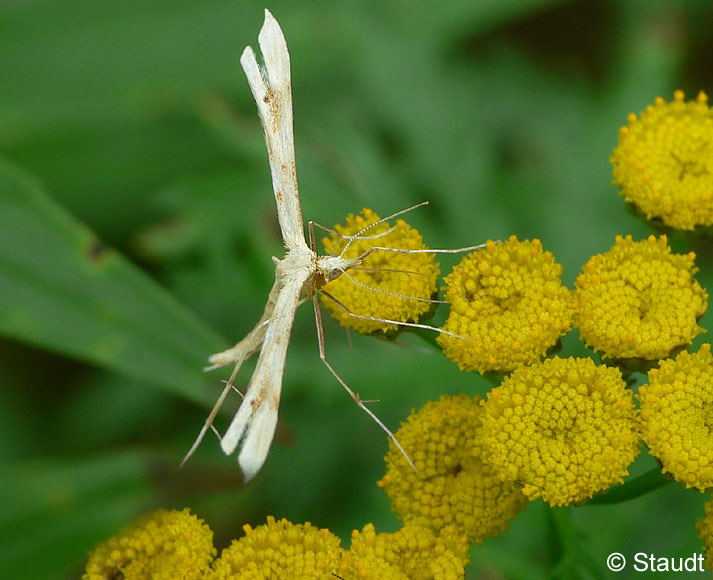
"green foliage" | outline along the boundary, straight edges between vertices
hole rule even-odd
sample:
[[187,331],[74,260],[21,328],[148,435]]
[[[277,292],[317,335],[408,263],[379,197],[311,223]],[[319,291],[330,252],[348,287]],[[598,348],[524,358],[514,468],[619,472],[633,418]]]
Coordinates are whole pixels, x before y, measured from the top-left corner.
[[[375,481],[383,474],[387,438],[348,398],[318,359],[313,317],[307,307],[299,311],[288,357],[278,434],[264,471],[243,489],[235,459],[224,457],[210,435],[183,469],[177,469],[221,387],[225,372],[201,373],[208,355],[242,337],[258,319],[274,275],[270,256],[281,252],[267,162],[255,107],[238,61],[243,46],[254,43],[262,22],[262,2],[174,1],[63,3],[41,0],[0,5],[0,264],[0,444],[2,467],[0,537],[0,576],[19,579],[78,577],[88,549],[135,515],[154,507],[190,507],[215,529],[218,546],[239,535],[242,523],[263,523],[267,514],[328,527],[342,537],[372,520],[380,532],[399,527]],[[670,98],[674,89],[713,92],[705,47],[712,43],[709,2],[580,2],[312,3],[278,2],[270,7],[286,33],[292,57],[297,156],[304,216],[330,226],[366,206],[384,215],[427,199],[432,204],[408,217],[431,247],[457,247],[510,236],[539,238],[563,265],[569,286],[590,255],[610,248],[617,233],[642,238],[650,231],[628,212],[612,186],[608,158],[628,112],[639,112],[658,95]],[[684,557],[702,548],[693,528],[705,497],[672,485],[625,503],[568,508],[568,517],[550,516],[537,501],[513,523],[511,531],[473,550],[469,576],[502,575],[509,578],[606,577],[606,554],[645,551]],[[410,336],[393,343],[355,335],[349,340],[335,323],[325,319],[329,360],[353,387],[394,430],[412,409],[445,393],[485,393],[491,387],[486,378],[461,372],[443,356]],[[564,354],[587,354],[574,332],[563,339]],[[656,466],[645,454],[632,469],[637,476]],[[236,396],[217,422],[222,430],[238,402]],[[701,283],[711,289],[711,269],[702,271]],[[244,386],[251,370],[248,365],[237,382]]]

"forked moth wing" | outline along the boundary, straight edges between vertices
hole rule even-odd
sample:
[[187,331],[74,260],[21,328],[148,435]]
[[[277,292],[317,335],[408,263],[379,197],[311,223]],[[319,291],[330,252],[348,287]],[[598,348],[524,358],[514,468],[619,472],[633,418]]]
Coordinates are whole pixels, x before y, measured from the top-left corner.
[[256,102],[266,142],[277,209],[283,240],[288,249],[306,246],[298,188],[294,147],[290,62],[286,41],[279,25],[269,11],[265,9],[265,20],[258,38],[265,66],[259,67],[253,49],[248,46],[244,51],[240,60]]
[[285,279],[278,265],[278,280],[283,279],[283,284],[279,291],[272,317],[268,323],[262,349],[254,372],[247,387],[247,393],[227,431],[221,441],[222,448],[226,454],[231,454],[242,440],[242,447],[238,457],[238,461],[244,475],[245,482],[249,481],[261,468],[266,458],[273,439],[278,417],[278,411],[286,354],[294,319],[302,288],[309,271],[303,272],[303,276],[295,276],[289,279]]
[[235,364],[239,361],[245,360],[261,349],[263,343],[269,320],[272,316],[275,307],[275,303],[283,282],[276,277],[268,297],[262,316],[256,325],[245,337],[232,347],[222,352],[211,355],[208,360],[213,365],[207,368],[209,370],[219,367]]

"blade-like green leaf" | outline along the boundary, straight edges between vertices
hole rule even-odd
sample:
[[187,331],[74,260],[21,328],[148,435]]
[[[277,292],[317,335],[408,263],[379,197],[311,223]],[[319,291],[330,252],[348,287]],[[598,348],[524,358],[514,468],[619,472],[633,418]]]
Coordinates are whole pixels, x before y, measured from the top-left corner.
[[3,576],[23,580],[38,578],[68,578],[60,570],[69,569],[86,560],[85,554],[94,546],[98,538],[106,538],[148,508],[155,499],[155,490],[146,484],[151,463],[157,461],[157,454],[121,450],[84,458],[59,457],[16,464],[2,464],[3,471],[14,475],[0,482],[0,498],[5,500],[3,513],[0,517],[0,531],[4,539],[0,554],[0,566]]
[[117,252],[105,246],[86,228],[53,201],[36,181],[7,163],[0,162],[0,333],[30,343],[109,368],[115,371],[165,388],[190,399],[201,400],[200,387],[205,380],[201,371],[209,354],[225,347],[225,341],[207,328],[157,284]]

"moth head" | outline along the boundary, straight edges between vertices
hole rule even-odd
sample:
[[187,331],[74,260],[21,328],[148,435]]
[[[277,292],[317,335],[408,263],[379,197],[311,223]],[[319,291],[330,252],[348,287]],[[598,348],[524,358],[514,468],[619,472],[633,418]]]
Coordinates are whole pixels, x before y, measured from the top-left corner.
[[319,256],[317,260],[317,270],[323,280],[323,285],[336,279],[349,269],[360,264],[362,260],[356,259],[348,259],[338,256]]

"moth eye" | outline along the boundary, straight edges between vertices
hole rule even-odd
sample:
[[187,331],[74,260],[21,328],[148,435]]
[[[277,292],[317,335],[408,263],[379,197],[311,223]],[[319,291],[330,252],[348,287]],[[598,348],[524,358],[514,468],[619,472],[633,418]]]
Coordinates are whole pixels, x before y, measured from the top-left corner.
[[337,278],[342,274],[342,270],[338,269],[333,269],[329,271],[328,271],[326,276],[327,282],[331,281]]

